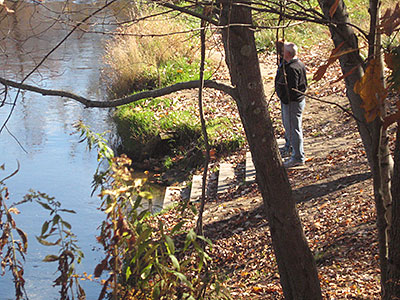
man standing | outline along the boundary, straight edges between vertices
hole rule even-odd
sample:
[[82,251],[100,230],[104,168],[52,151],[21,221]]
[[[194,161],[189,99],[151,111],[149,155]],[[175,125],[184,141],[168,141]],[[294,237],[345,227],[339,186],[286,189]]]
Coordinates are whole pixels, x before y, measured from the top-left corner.
[[307,86],[306,69],[304,65],[297,57],[297,46],[293,43],[284,42],[283,51],[283,59],[278,69],[275,81],[275,88],[278,96],[281,101],[282,116],[282,120],[285,131],[285,137],[287,150],[292,150],[291,158],[284,162],[284,166],[287,168],[304,165],[305,159],[303,144],[302,119],[302,114],[305,107],[305,96],[295,90],[301,91],[303,94],[306,90]]

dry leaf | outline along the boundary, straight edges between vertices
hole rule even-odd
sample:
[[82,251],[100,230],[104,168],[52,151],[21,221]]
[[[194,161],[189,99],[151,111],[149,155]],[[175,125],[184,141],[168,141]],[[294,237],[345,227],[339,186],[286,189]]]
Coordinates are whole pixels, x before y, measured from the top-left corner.
[[393,10],[390,8],[388,8],[385,13],[381,19],[381,24],[380,26],[381,32],[387,35],[390,35],[395,31],[399,29],[400,21],[400,6],[398,2],[396,6]]
[[20,212],[16,207],[12,207],[8,209],[8,212],[11,213],[11,212],[17,215],[21,213]]
[[313,80],[318,81],[323,78],[324,75],[328,67],[336,61],[340,56],[338,56],[336,55],[344,44],[344,42],[342,42],[338,47],[332,50],[331,54],[326,63],[318,68],[313,77]]
[[385,88],[381,79],[381,64],[379,60],[373,58],[370,62],[362,78],[358,81],[356,83],[354,87],[354,92],[360,95],[363,102],[361,106],[365,111],[365,117],[368,122],[372,122],[381,112],[381,105],[387,94],[387,90]]

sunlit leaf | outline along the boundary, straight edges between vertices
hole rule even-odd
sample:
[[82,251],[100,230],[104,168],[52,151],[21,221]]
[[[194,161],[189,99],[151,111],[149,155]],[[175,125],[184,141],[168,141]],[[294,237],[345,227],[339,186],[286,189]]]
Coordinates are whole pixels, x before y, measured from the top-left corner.
[[0,7],[3,7],[5,9],[6,13],[11,14],[15,12],[15,11],[7,7],[6,3],[5,5],[3,1],[0,1]]
[[20,212],[16,207],[12,207],[8,209],[9,214],[10,213],[13,213],[17,215],[21,213]]
[[108,214],[115,208],[116,204],[114,201],[113,203],[111,203],[107,209],[105,211],[106,214]]
[[128,280],[130,277],[132,273],[130,266],[128,266],[125,273],[125,280]]
[[170,258],[175,269],[179,271],[180,271],[180,265],[178,259],[173,255],[169,255]]
[[354,92],[360,95],[363,102],[361,106],[365,111],[365,117],[367,122],[372,122],[381,112],[381,105],[387,94],[387,90],[385,88],[381,79],[381,71],[382,65],[378,59],[374,59],[370,61],[370,62],[362,78],[358,81],[356,83],[354,87]]
[[153,195],[149,192],[145,191],[144,192],[140,192],[139,195],[141,197],[147,199],[153,199]]
[[175,246],[173,241],[172,238],[166,235],[166,237],[165,235],[167,249],[170,254],[174,254],[175,252]]

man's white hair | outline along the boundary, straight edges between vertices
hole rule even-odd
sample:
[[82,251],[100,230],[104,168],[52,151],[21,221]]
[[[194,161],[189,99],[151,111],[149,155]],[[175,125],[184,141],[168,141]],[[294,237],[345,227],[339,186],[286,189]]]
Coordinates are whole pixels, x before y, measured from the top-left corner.
[[292,42],[285,42],[284,44],[284,48],[289,54],[290,52],[290,54],[292,58],[296,56],[297,54],[298,49],[297,45]]

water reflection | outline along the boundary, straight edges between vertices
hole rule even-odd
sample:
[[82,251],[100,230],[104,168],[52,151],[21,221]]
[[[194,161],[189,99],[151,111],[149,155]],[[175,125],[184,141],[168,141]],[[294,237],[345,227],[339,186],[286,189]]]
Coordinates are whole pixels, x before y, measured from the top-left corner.
[[[0,165],[5,163],[7,172],[0,172],[0,179],[15,170],[18,160],[21,168],[17,175],[6,181],[10,191],[10,202],[19,201],[31,189],[43,192],[55,197],[65,208],[77,210],[77,214],[64,216],[70,223],[86,256],[79,271],[91,272],[102,256],[94,236],[104,214],[97,210],[99,199],[90,197],[92,176],[97,166],[96,153],[88,152],[85,144],[78,144],[79,136],[70,134],[74,131],[72,124],[78,120],[82,120],[96,132],[113,130],[109,118],[109,111],[102,109],[86,109],[79,104],[69,100],[56,97],[46,97],[28,92],[23,92],[16,98],[16,90],[9,90],[7,102],[11,103],[16,100],[16,106],[7,128],[27,150],[27,154],[5,130],[0,134]],[[0,15],[0,76],[14,80],[22,80],[42,59],[71,30],[70,26],[95,9],[89,1],[83,3],[64,1],[45,3],[28,3],[20,1],[6,4],[17,13],[11,15]],[[81,30],[74,33],[63,46],[57,49],[33,75],[26,82],[46,88],[67,90],[94,99],[102,99],[104,94],[100,81],[101,58],[103,50],[104,35],[86,34]],[[21,209],[22,213],[15,218],[19,226],[28,233],[28,253],[25,265],[26,288],[30,299],[59,299],[57,289],[51,286],[57,269],[56,263],[43,263],[42,260],[46,254],[54,254],[56,249],[43,247],[36,242],[35,235],[39,235],[42,223],[48,218],[47,212],[33,204],[25,204]],[[14,299],[13,283],[10,276],[0,277],[0,299]],[[97,30],[111,29],[110,25],[102,24],[115,22],[114,11],[110,9],[90,21],[99,23]],[[97,299],[99,286],[86,280],[83,284],[89,299]],[[12,105],[5,105],[0,108],[0,124],[4,123],[11,111]]]

